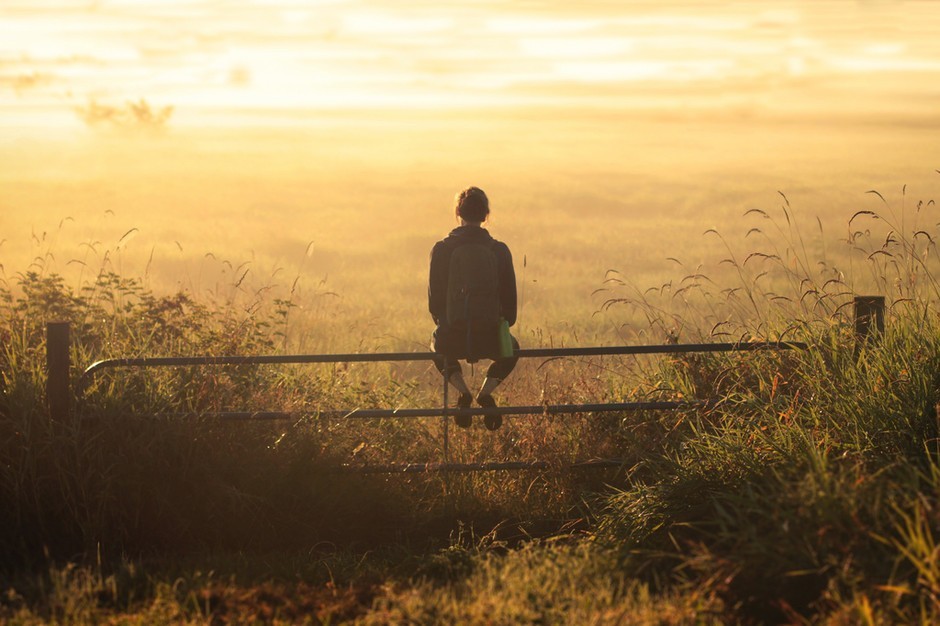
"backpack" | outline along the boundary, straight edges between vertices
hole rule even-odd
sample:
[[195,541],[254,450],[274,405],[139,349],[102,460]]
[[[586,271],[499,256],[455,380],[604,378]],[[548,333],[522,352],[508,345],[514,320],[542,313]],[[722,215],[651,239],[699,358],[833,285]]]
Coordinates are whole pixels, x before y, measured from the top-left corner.
[[467,353],[472,356],[472,349],[475,337],[495,333],[500,319],[500,306],[498,288],[498,262],[494,249],[495,241],[481,243],[471,243],[458,246],[453,250],[450,260],[447,290],[447,322],[450,327],[467,327]]

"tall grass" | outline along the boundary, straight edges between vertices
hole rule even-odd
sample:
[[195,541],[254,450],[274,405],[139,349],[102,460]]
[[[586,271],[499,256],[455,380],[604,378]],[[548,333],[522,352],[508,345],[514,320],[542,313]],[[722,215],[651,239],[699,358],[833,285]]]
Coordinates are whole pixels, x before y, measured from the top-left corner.
[[[22,532],[5,534],[0,540],[4,562],[43,562],[47,553],[56,558],[102,553],[109,559],[122,554],[151,555],[165,550],[273,548],[333,541],[372,543],[393,536],[426,537],[425,528],[451,523],[456,514],[478,516],[492,525],[504,518],[546,517],[563,520],[578,513],[577,485],[585,482],[584,475],[503,477],[359,476],[334,471],[341,465],[442,460],[440,420],[342,420],[319,418],[317,410],[437,405],[441,381],[429,365],[397,372],[386,365],[338,365],[318,368],[237,366],[106,372],[79,385],[81,368],[100,358],[124,356],[267,354],[288,348],[291,301],[272,288],[263,296],[211,306],[184,292],[155,296],[137,279],[123,277],[106,267],[76,290],[38,265],[0,286],[3,343],[2,474],[3,523]],[[550,459],[558,464],[604,450],[604,431],[585,424],[568,427],[546,418],[533,429],[511,422],[498,437],[479,437],[479,432],[451,434],[453,460]],[[44,323],[55,319],[72,323],[73,419],[65,423],[52,421],[44,407]],[[298,419],[275,423],[223,423],[200,416],[217,410],[299,410]],[[541,371],[543,379],[555,366],[550,364]]]
[[[931,546],[936,527],[924,514],[936,508],[936,490],[929,486],[937,465],[940,341],[935,235],[920,229],[928,203],[919,203],[910,211],[860,211],[849,220],[848,253],[840,258],[871,274],[858,279],[822,259],[812,263],[786,203],[781,207],[786,229],[763,211],[751,212],[777,231],[770,250],[758,250],[740,260],[725,243],[729,255],[724,261],[739,284],[720,288],[698,274],[678,281],[686,287],[609,300],[607,306],[625,305],[642,312],[665,333],[699,333],[696,338],[796,338],[811,346],[796,354],[680,358],[651,373],[660,384],[694,395],[716,391],[721,402],[712,410],[688,416],[683,438],[647,459],[629,487],[612,495],[598,525],[599,536],[622,551],[624,562],[640,574],[703,583],[747,618],[775,621],[830,614],[846,621],[934,622],[938,617],[931,579],[937,573]],[[860,291],[886,294],[889,305],[888,330],[875,341],[856,347],[851,322],[851,297]],[[777,279],[774,293],[764,286],[768,276]]]
[[[102,377],[80,399],[80,419],[64,424],[51,423],[43,408],[42,321],[56,316],[76,325],[74,363],[109,355],[264,352],[284,348],[284,299],[247,311],[206,306],[185,293],[156,298],[132,280],[106,272],[76,294],[55,277],[26,273],[2,289],[3,387],[0,465],[3,527],[19,529],[0,538],[5,563],[85,560],[85,567],[53,566],[38,578],[62,593],[17,586],[0,615],[20,619],[93,619],[128,611],[160,621],[230,619],[268,605],[257,596],[277,571],[276,597],[314,597],[305,614],[287,601],[272,619],[389,622],[806,623],[933,623],[940,619],[938,404],[940,400],[940,297],[931,202],[909,203],[904,191],[896,208],[880,194],[869,194],[876,207],[851,215],[845,237],[834,246],[819,229],[806,237],[785,196],[778,211],[751,210],[746,217],[757,221],[740,237],[706,233],[721,246],[721,260],[645,291],[612,272],[600,293],[607,316],[622,316],[628,337],[677,341],[784,339],[806,342],[808,350],[602,361],[568,360],[521,366],[503,393],[548,402],[665,397],[713,399],[710,408],[677,412],[510,420],[497,435],[451,430],[453,460],[540,458],[553,462],[551,471],[461,476],[353,476],[329,472],[334,464],[438,459],[442,440],[438,421],[349,423],[309,418],[292,424],[223,426],[208,419],[177,419],[167,414],[234,408],[393,406],[436,402],[439,381],[433,372],[376,368],[284,369],[218,368]],[[193,555],[274,555],[270,567],[235,565],[229,582],[184,574],[176,591],[161,585]],[[883,293],[889,302],[886,331],[857,345],[850,311],[853,295]],[[591,476],[564,469],[568,461],[593,456],[616,456],[626,461],[620,471]],[[157,568],[144,576],[127,574],[139,561]],[[110,600],[90,609],[89,598],[102,594]]]
[[[3,553],[42,554],[42,547],[60,556],[103,547],[107,553],[125,550],[133,553],[172,546],[226,544],[284,540],[263,530],[277,523],[297,533],[310,524],[303,519],[323,504],[315,493],[305,505],[301,494],[327,482],[343,483],[347,479],[325,476],[319,467],[328,456],[318,424],[304,429],[309,437],[295,444],[292,428],[276,434],[271,427],[252,425],[229,428],[201,419],[183,420],[149,415],[202,412],[234,405],[250,407],[302,391],[307,398],[326,394],[322,380],[309,385],[270,370],[237,368],[159,373],[130,372],[121,377],[102,377],[75,399],[75,418],[67,423],[52,422],[43,407],[43,321],[54,319],[71,321],[74,330],[73,361],[76,367],[106,355],[249,354],[271,351],[279,317],[277,309],[268,314],[208,308],[183,294],[157,298],[135,282],[105,272],[76,296],[58,277],[29,272],[19,277],[14,289],[4,288],[4,334],[11,338],[4,358],[3,413],[4,417],[3,516],[23,532],[4,534]],[[272,505],[278,497],[288,497],[296,506]]]

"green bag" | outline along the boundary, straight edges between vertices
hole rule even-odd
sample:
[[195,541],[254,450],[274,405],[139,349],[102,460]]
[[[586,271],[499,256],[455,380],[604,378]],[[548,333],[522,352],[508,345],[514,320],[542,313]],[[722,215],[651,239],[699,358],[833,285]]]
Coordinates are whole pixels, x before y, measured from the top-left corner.
[[506,358],[514,356],[514,350],[508,322],[504,318],[500,318],[498,326],[498,336],[499,354],[501,358]]

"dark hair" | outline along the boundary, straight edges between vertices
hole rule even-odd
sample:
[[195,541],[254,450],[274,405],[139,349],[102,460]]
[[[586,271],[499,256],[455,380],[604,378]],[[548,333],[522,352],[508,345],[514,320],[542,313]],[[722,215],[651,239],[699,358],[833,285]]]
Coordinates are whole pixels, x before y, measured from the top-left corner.
[[480,188],[472,186],[458,193],[455,199],[456,209],[456,215],[469,222],[480,223],[486,220],[489,213],[489,203],[486,194]]

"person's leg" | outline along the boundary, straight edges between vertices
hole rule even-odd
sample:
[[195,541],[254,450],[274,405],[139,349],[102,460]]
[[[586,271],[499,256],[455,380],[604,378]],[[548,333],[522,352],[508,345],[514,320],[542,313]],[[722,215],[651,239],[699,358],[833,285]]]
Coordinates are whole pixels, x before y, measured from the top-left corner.
[[455,342],[453,338],[454,333],[438,327],[432,335],[431,350],[434,354],[433,361],[435,366],[448,382],[462,394],[471,394],[462,374],[462,368],[458,360],[466,356],[454,350]]
[[436,354],[433,358],[433,362],[436,368],[457,391],[461,394],[470,395],[470,391],[463,377],[461,365],[457,359],[447,359],[446,368],[445,367],[445,356],[440,354]]
[[[444,355],[436,354],[433,358],[433,362],[436,368],[445,378],[450,385],[456,389],[459,393],[456,403],[456,407],[460,409],[470,408],[472,401],[472,396],[468,386],[463,378],[461,365],[457,359],[446,359],[446,368]],[[467,428],[471,425],[472,417],[469,415],[459,415],[454,417],[456,425],[463,428]]]
[[[518,361],[518,356],[495,359],[489,367],[481,389],[477,396],[477,403],[483,408],[491,408],[496,406],[495,400],[491,397],[493,392],[514,369]],[[503,422],[501,414],[486,414],[485,412],[484,423],[489,430],[497,430]],[[519,345],[515,337],[510,337],[514,350],[519,350]]]
[[[493,361],[488,368],[487,373],[482,386],[478,395],[483,396],[491,396],[493,392],[509,375],[513,371],[519,360],[515,355],[511,357],[500,358]],[[519,345],[515,337],[511,337],[511,339],[514,350],[519,350]]]
[[[462,375],[462,371],[458,362],[456,371],[451,371],[448,377],[448,382],[460,393],[461,397],[465,396],[469,397],[471,394],[469,388]],[[461,401],[458,398],[458,403]]]
[[[456,408],[461,409],[470,409],[472,402],[472,396],[468,387],[462,375],[462,371],[459,363],[455,361],[456,368],[447,368],[450,370],[447,380],[459,393],[456,403]],[[454,421],[457,426],[463,428],[470,428],[472,421],[472,415],[454,415]]]

